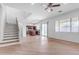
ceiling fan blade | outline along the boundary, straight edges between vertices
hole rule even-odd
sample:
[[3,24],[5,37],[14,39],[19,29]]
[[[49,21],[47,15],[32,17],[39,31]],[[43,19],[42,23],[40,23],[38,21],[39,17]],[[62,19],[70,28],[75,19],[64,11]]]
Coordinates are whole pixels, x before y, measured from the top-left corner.
[[45,8],[45,10],[49,9],[47,8],[49,7]]
[[59,4],[55,5],[51,6],[53,7],[59,7],[61,5]]

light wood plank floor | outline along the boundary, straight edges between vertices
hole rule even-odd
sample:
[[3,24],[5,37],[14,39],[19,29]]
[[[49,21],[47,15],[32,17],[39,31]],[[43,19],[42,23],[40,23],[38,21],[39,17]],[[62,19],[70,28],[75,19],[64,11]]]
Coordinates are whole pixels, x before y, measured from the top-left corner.
[[59,40],[53,39],[49,39],[45,37],[37,36],[28,36],[27,38],[21,39],[21,44],[18,44],[4,47],[0,47],[0,54],[3,55],[4,54],[13,55],[17,54],[15,55],[72,55],[73,54],[74,55],[79,54],[79,44],[78,43],[74,43],[66,41]]

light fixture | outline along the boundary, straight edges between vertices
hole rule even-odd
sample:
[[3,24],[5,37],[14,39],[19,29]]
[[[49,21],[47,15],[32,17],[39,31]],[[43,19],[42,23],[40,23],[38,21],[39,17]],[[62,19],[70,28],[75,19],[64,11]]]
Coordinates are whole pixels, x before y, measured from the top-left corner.
[[50,12],[54,10],[52,8],[48,8],[47,11]]
[[47,3],[49,4],[45,6],[48,6],[44,9],[47,10],[48,12],[53,11],[53,8],[61,6],[59,3]]
[[31,5],[34,5],[36,3],[31,3]]

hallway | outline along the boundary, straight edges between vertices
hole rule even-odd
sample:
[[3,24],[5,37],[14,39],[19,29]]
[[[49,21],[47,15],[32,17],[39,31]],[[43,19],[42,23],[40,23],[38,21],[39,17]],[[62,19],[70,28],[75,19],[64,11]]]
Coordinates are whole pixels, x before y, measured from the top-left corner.
[[21,44],[11,45],[13,46],[2,47],[0,48],[0,52],[1,56],[3,54],[15,55],[14,54],[18,55],[16,54],[25,55],[49,55],[47,54],[52,55],[60,55],[64,54],[62,55],[66,54],[64,55],[73,54],[79,54],[79,44],[65,41],[52,39],[49,39],[45,37],[35,36],[27,36],[27,38],[24,38],[21,42]]

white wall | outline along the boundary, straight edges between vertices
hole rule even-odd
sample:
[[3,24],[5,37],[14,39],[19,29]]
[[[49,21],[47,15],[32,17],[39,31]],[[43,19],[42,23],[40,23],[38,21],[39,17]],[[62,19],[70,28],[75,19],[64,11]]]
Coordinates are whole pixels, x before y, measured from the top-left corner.
[[0,41],[4,40],[3,39],[3,35],[5,22],[5,6],[2,4],[0,4]]
[[63,33],[55,32],[55,20],[63,20],[67,18],[71,18],[74,17],[79,16],[79,8],[78,10],[74,10],[70,12],[66,13],[63,14],[58,16],[47,18],[46,21],[43,21],[44,24],[44,22],[48,21],[48,37],[60,39],[74,42],[78,42],[79,44],[79,32],[77,33]]
[[[16,24],[16,19],[18,16],[21,22],[23,22],[23,24],[26,22],[26,18],[27,18],[27,16],[29,16],[31,14],[26,12],[28,12],[18,9],[12,7],[8,7],[7,5],[5,9],[6,9],[6,13],[5,13],[6,14],[6,20],[8,23],[11,23],[11,24]],[[23,22],[24,21],[24,22]]]
[[2,7],[0,3],[0,39],[2,39],[2,34],[1,30],[2,32],[1,28],[2,26],[1,25],[2,19],[1,15],[2,17]]
[[18,15],[19,17],[20,13],[21,15],[20,10],[10,7],[6,6],[6,14],[5,12],[6,17],[6,21],[7,23],[16,24],[16,19]]

